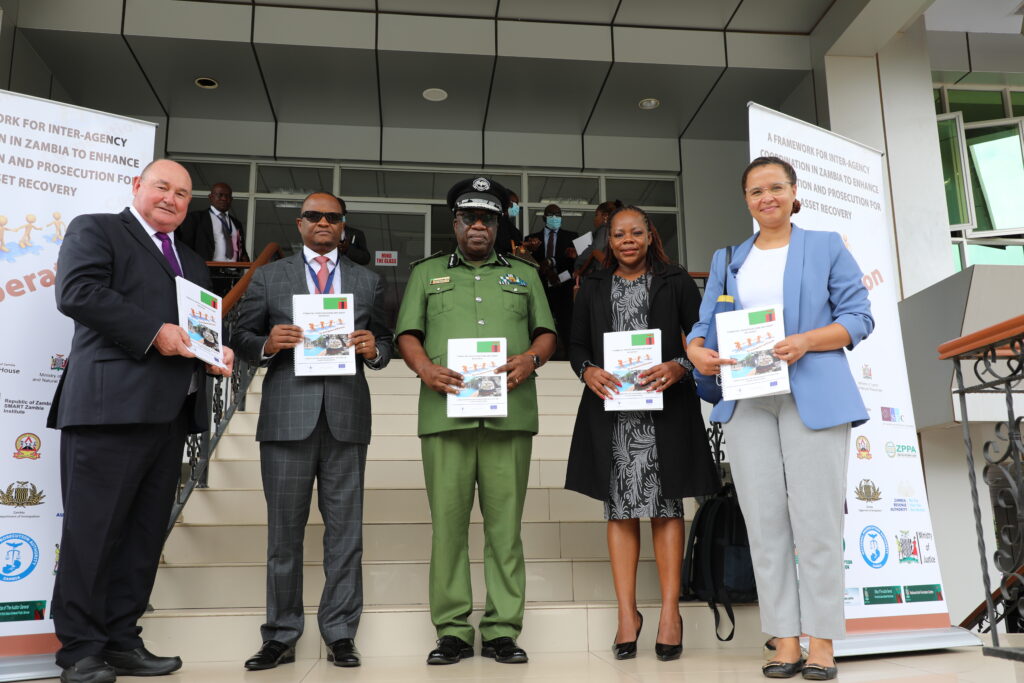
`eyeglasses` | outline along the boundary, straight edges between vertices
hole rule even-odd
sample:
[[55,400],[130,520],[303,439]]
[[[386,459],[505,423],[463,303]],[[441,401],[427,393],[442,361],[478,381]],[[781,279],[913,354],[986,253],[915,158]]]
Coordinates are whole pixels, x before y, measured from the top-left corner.
[[463,226],[468,227],[474,225],[477,221],[482,222],[484,226],[489,228],[497,226],[498,220],[498,214],[487,212],[468,212],[460,211],[455,214],[457,220],[461,222]]
[[790,182],[783,183],[776,183],[766,188],[762,187],[753,187],[745,191],[746,196],[753,199],[757,199],[763,196],[766,192],[770,194],[774,197],[780,196],[786,192],[787,186],[794,184]]
[[331,224],[335,224],[340,223],[343,219],[344,214],[337,212],[306,211],[300,214],[302,218],[312,223],[319,223],[321,219],[325,218]]

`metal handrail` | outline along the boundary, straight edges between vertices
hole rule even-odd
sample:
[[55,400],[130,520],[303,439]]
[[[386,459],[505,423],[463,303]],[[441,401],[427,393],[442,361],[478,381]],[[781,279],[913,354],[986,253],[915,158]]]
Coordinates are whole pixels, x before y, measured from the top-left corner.
[[[237,410],[243,410],[246,393],[258,367],[236,357],[231,378],[207,375],[205,388],[210,415],[210,430],[201,433],[189,435],[186,440],[185,459],[165,535],[171,533],[193,491],[197,488],[206,488],[208,467],[212,454],[226,430],[229,422]],[[283,255],[277,243],[270,243],[263,250],[257,259],[251,263],[243,276],[222,299],[223,339],[230,340],[232,327],[237,322],[238,310],[236,306],[245,292],[256,269]],[[244,266],[233,262],[231,266]]]
[[[1021,461],[1024,454],[1024,444],[1021,439],[1021,418],[1015,415],[1014,396],[1024,393],[1024,315],[944,343],[938,347],[939,358],[953,361],[956,386],[952,391],[959,401],[968,473],[985,599],[971,620],[974,627],[991,632],[992,646],[983,648],[986,655],[1024,661],[1024,648],[1001,647],[997,625],[1011,610],[1024,615],[1024,516],[1024,468]],[[1010,519],[996,524],[997,547],[992,559],[1001,576],[998,588],[993,591],[989,574],[984,529],[988,523],[982,521],[968,406],[968,394],[1002,395],[1005,399],[1006,420],[995,423],[992,438],[984,442],[981,452],[984,462],[982,478],[995,494],[991,496],[994,512],[1007,511]]]

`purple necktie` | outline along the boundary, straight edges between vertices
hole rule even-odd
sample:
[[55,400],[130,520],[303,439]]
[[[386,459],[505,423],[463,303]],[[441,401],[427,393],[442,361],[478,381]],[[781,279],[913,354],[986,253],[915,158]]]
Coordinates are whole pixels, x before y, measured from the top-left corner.
[[174,251],[170,237],[167,233],[155,232],[157,239],[161,241],[163,254],[168,262],[175,275],[180,276],[184,276]]

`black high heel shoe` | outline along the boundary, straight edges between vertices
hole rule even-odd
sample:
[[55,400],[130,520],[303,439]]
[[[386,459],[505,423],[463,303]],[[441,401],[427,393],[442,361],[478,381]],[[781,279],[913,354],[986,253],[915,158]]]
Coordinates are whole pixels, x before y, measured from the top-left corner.
[[639,622],[636,633],[636,638],[632,641],[620,643],[613,643],[612,651],[616,660],[622,660],[635,658],[637,653],[637,642],[643,626],[643,615],[637,610],[637,615]]
[[680,614],[679,618],[680,624],[680,640],[678,644],[665,644],[660,642],[656,642],[655,647],[656,658],[661,661],[672,661],[680,658],[683,650],[683,629],[682,618]]

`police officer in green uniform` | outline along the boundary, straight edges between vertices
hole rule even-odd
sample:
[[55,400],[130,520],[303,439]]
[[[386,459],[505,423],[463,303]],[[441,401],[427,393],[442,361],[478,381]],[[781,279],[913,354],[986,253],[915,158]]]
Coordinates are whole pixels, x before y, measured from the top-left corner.
[[[403,359],[421,379],[418,426],[433,531],[429,587],[430,614],[438,635],[437,647],[428,656],[428,664],[452,664],[473,655],[474,629],[468,620],[473,607],[467,533],[475,491],[478,487],[485,532],[484,572],[487,591],[485,610],[480,623],[483,655],[504,663],[527,662],[527,654],[515,641],[521,631],[525,604],[525,567],[520,530],[534,433],[539,429],[534,371],[555,351],[555,326],[539,276],[533,264],[493,251],[499,217],[508,202],[508,190],[489,179],[480,177],[458,183],[448,192],[447,203],[453,214],[457,249],[449,254],[438,253],[414,265],[398,316],[396,334]],[[496,372],[507,373],[508,405],[507,418],[448,418],[445,398],[463,386],[463,376],[447,367],[447,347],[449,338],[507,338],[508,360]]]

